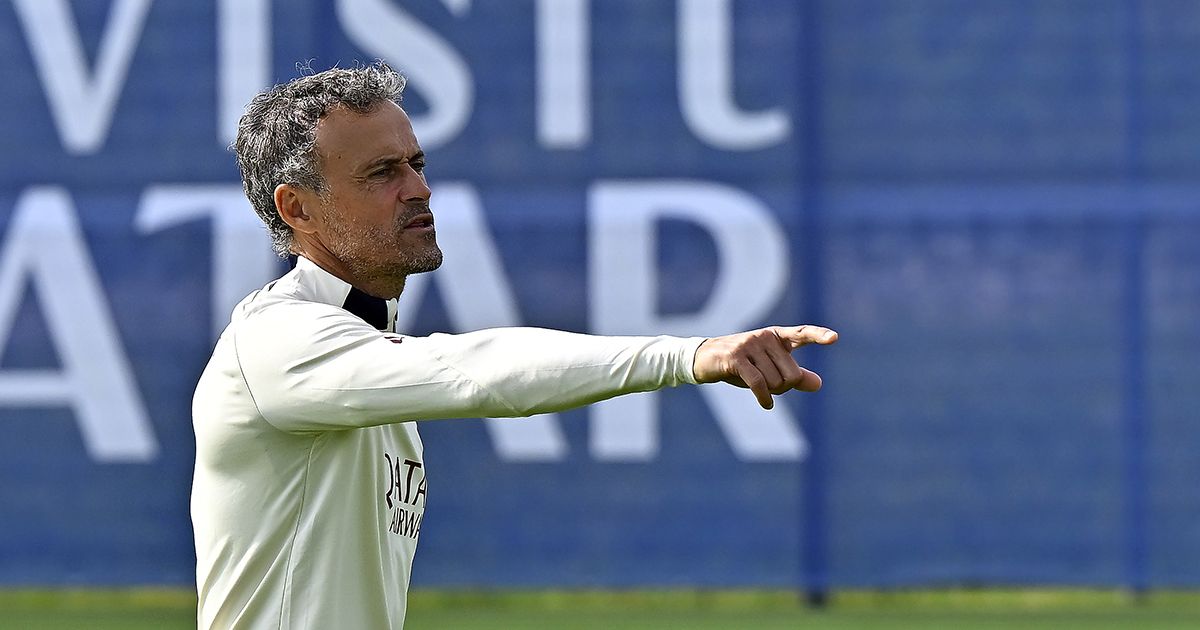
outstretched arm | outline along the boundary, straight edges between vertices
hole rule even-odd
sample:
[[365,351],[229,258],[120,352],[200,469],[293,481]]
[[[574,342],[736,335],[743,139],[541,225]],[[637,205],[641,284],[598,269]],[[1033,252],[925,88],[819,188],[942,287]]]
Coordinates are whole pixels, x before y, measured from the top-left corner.
[[708,339],[701,344],[696,352],[693,367],[695,377],[698,383],[725,382],[752,390],[762,408],[771,409],[774,405],[772,395],[777,395],[793,389],[811,392],[819,390],[823,382],[819,375],[798,365],[791,352],[805,345],[812,344],[828,345],[837,341],[838,335],[835,331],[819,326],[804,325],[792,327],[773,326],[752,331]]
[[752,388],[763,407],[772,407],[771,395],[794,389],[814,391],[821,384],[818,376],[797,366],[789,351],[806,343],[828,343],[823,327],[771,328],[711,339],[662,337],[603,337],[529,328],[492,329],[457,335],[434,334],[428,337],[386,336],[340,308],[312,302],[295,302],[267,307],[243,318],[232,338],[244,381],[261,415],[280,430],[294,431],[343,429],[434,418],[521,416],[571,408],[623,394],[694,382],[724,381]]

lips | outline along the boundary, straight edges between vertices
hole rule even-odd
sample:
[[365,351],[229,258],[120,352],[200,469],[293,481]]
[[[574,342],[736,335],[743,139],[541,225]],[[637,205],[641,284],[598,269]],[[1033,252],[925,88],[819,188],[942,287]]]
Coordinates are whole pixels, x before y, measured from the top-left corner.
[[434,223],[434,219],[432,213],[423,213],[415,216],[403,225],[403,229],[429,229],[433,227]]

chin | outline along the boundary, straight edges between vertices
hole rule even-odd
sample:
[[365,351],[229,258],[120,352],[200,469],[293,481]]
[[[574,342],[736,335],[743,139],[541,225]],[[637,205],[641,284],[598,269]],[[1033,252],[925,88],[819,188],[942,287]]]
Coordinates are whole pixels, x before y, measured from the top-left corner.
[[406,260],[407,274],[423,273],[433,271],[439,268],[443,261],[443,255],[439,248],[435,247],[430,251],[417,253]]
[[410,273],[425,273],[434,271],[441,267],[442,261],[440,257],[435,261],[431,261],[427,264],[418,266]]

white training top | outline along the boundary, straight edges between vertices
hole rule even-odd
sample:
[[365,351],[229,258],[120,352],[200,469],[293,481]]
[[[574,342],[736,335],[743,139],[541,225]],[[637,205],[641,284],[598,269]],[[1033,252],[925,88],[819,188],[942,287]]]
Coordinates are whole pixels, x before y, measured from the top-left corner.
[[196,388],[193,407],[197,452],[191,501],[196,550],[199,628],[362,629],[402,628],[405,615],[407,587],[428,491],[420,439],[413,421],[440,418],[523,416],[584,405],[620,394],[695,382],[691,366],[701,338],[645,337],[601,337],[530,328],[493,329],[458,335],[407,336],[391,332],[396,302],[371,298],[301,257],[295,269],[238,304]]

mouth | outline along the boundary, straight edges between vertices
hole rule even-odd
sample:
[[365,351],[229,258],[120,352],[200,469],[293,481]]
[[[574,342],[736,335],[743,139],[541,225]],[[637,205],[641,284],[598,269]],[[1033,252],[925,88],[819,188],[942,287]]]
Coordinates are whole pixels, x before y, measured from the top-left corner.
[[434,216],[430,213],[423,213],[415,216],[403,225],[403,230],[413,230],[428,231],[434,229]]

